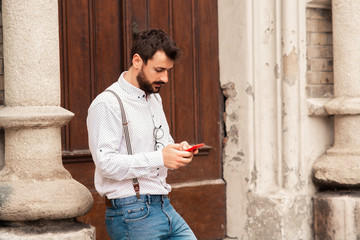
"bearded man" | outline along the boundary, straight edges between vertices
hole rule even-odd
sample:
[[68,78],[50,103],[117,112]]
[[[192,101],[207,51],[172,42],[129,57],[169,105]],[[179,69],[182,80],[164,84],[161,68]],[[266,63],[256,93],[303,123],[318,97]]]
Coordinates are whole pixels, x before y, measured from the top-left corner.
[[180,215],[173,208],[167,195],[171,191],[171,187],[166,181],[168,168],[175,170],[190,163],[197,152],[185,151],[191,146],[185,141],[178,143],[174,143],[163,109],[162,102],[159,92],[162,86],[169,81],[169,73],[178,57],[180,52],[174,41],[162,30],[153,29],[139,33],[136,37],[131,52],[131,67],[120,75],[119,79],[95,98],[88,110],[87,124],[90,150],[96,167],[94,181],[97,192],[104,197],[107,204],[106,217],[106,223],[107,231],[111,239],[188,239],[197,239],[192,231]]

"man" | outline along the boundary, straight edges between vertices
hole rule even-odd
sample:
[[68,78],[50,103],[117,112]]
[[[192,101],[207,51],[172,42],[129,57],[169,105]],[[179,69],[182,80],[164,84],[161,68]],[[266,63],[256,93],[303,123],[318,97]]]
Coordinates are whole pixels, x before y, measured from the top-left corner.
[[[168,82],[169,73],[179,56],[179,50],[174,41],[161,30],[150,30],[138,34],[131,49],[132,64],[128,71],[123,72],[117,81],[105,91],[95,98],[88,110],[87,124],[89,137],[89,145],[96,168],[95,173],[95,186],[99,194],[105,197],[108,204],[106,212],[106,223],[107,231],[112,239],[187,239],[196,239],[191,229],[171,205],[167,196],[172,188],[166,183],[167,169],[177,169],[186,165],[192,161],[193,156],[196,152],[184,151],[190,147],[186,141],[176,145],[170,135],[168,124],[165,117],[159,92],[163,84]],[[123,112],[120,107],[122,101],[124,110]],[[126,120],[122,119],[125,114]],[[120,102],[116,97],[120,97]]]

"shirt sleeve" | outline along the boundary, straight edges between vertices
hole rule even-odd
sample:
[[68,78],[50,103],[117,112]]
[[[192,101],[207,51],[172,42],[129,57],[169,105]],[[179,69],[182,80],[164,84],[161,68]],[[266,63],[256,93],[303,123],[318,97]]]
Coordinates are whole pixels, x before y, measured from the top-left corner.
[[120,112],[115,110],[115,107],[105,102],[101,102],[94,105],[91,105],[88,112],[87,123],[89,143],[89,147],[97,170],[103,177],[120,181],[126,179],[130,179],[148,176],[152,168],[158,168],[164,166],[162,151],[156,151],[129,155],[120,153],[120,146],[126,144],[123,132],[122,122]]

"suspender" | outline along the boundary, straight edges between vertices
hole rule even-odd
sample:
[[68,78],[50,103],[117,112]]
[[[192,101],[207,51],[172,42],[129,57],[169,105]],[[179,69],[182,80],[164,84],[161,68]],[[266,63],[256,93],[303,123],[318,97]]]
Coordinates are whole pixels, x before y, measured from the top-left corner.
[[[123,104],[119,96],[113,91],[108,89],[106,91],[110,92],[115,95],[119,103],[119,107],[120,106],[122,120],[123,130],[125,137],[128,155],[132,155],[133,154],[131,144],[130,138],[129,134],[128,123],[125,112]],[[140,197],[140,188],[139,183],[137,178],[133,178],[132,181],[133,181],[133,185],[136,195],[139,200]]]

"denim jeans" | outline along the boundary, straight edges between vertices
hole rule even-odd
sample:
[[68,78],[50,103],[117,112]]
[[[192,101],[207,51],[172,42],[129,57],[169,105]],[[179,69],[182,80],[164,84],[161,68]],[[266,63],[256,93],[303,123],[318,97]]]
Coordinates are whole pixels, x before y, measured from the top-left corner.
[[175,210],[170,203],[170,199],[165,196],[159,195],[141,195],[139,200],[135,196],[124,198],[111,200],[113,207],[108,207],[106,211],[106,225],[107,231],[112,240],[161,240],[165,239],[176,240],[191,240],[196,239],[195,235],[187,224],[179,214]]

